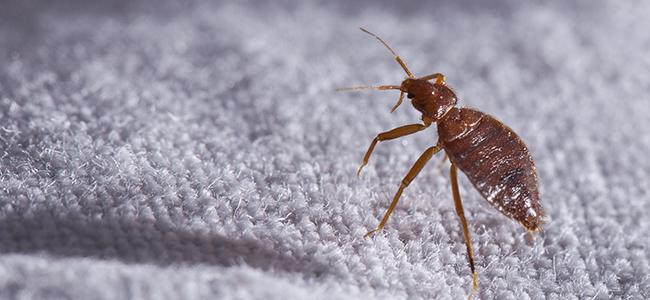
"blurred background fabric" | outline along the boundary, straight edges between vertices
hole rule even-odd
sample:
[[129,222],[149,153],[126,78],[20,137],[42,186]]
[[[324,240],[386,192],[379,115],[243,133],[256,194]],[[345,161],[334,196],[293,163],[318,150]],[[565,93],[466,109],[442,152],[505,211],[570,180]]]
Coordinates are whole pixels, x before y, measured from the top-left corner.
[[444,72],[463,105],[475,107],[500,119],[518,133],[531,150],[539,172],[543,205],[548,216],[544,232],[531,239],[522,227],[494,210],[461,174],[461,191],[473,241],[482,299],[650,299],[650,134],[650,3],[646,1],[609,2],[483,1],[438,2],[394,1],[272,1],[36,1],[4,1],[0,10],[0,299],[459,299],[468,296],[471,280],[461,231],[451,198],[447,162],[440,167],[441,154],[435,157],[405,192],[384,231],[365,241],[361,236],[378,224],[401,180],[422,151],[436,142],[435,128],[401,139],[380,144],[360,179],[354,174],[372,138],[379,132],[419,121],[419,116],[407,101],[393,115],[389,111],[399,95],[395,91],[336,93],[334,88],[367,84],[398,84],[406,76],[383,46],[357,29],[362,26],[382,36],[403,58],[416,75]]

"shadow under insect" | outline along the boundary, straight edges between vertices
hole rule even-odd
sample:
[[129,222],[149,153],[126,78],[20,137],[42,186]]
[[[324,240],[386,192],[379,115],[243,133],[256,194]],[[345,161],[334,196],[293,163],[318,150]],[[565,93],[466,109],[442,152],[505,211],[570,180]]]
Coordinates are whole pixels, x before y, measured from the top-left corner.
[[89,257],[133,263],[147,263],[163,266],[179,264],[202,264],[228,266],[245,264],[255,268],[288,272],[299,272],[312,277],[326,273],[329,269],[326,265],[316,262],[314,258],[306,255],[300,257],[274,249],[271,241],[266,241],[247,238],[230,238],[222,235],[206,233],[145,220],[122,218],[105,218],[89,221],[87,216],[59,215],[47,210],[33,211],[28,217],[9,216],[0,220],[0,253],[42,253],[58,257]]

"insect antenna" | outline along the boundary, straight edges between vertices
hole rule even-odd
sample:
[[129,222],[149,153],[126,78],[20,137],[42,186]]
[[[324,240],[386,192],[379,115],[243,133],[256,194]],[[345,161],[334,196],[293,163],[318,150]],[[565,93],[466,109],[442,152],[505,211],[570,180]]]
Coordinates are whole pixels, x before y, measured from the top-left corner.
[[391,85],[384,85],[380,86],[361,86],[353,87],[337,88],[336,91],[347,91],[366,90],[370,89],[377,90],[400,90],[401,86]]
[[403,100],[404,96],[404,91],[401,91],[401,86],[391,85],[384,85],[380,86],[361,86],[353,87],[337,88],[336,91],[349,91],[366,90],[370,89],[377,90],[400,90],[400,95],[398,100],[396,104],[392,107],[391,112],[392,113],[393,112],[399,107]]
[[413,78],[414,76],[413,75],[407,67],[406,65],[399,55],[396,54],[396,53],[385,41],[375,34],[361,27],[360,29],[364,32],[374,37],[382,43],[393,55],[395,60],[396,60],[406,73],[409,78]]

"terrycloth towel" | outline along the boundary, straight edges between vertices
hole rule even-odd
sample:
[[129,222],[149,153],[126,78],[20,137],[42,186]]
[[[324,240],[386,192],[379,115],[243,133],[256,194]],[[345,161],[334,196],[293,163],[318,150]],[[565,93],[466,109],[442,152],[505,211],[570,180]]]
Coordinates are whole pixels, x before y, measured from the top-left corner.
[[518,133],[530,149],[538,167],[543,205],[548,217],[544,232],[531,239],[520,225],[503,216],[485,201],[462,174],[459,182],[473,241],[482,299],[650,299],[650,134],[650,3],[641,1],[552,3],[509,1],[438,3],[387,1],[339,2],[260,2],[204,3],[200,1],[58,1],[4,1],[0,12],[0,299],[461,299],[469,295],[471,282],[460,225],[452,204],[447,163],[439,166],[442,155],[436,156],[405,192],[384,231],[365,241],[362,236],[379,222],[401,180],[421,152],[436,142],[435,128],[395,141],[380,143],[360,179],[354,174],[372,138],[379,132],[420,120],[408,101],[392,114],[388,112],[399,96],[395,91],[336,93],[334,88],[365,84],[399,84],[405,75],[382,44],[357,29],[361,25],[383,37],[402,57],[416,76],[442,71],[460,98],[460,104],[475,107],[500,119]]

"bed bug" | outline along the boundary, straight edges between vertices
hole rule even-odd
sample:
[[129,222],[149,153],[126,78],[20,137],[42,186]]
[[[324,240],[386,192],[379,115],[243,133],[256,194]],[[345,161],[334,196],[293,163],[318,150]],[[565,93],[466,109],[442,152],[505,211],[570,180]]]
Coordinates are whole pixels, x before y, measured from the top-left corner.
[[451,162],[450,173],[451,189],[456,211],[460,221],[467,250],[468,261],[472,277],[472,292],[478,290],[478,281],[469,231],[462,204],[457,181],[457,169],[460,169],[479,192],[490,204],[506,216],[520,223],[528,232],[539,232],[542,228],[544,214],[540,203],[537,171],[533,160],[526,146],[514,131],[490,115],[471,108],[457,106],[457,96],[446,84],[444,74],[437,73],[417,78],[410,72],[405,63],[383,39],[365,29],[360,29],[380,41],[392,54],[395,60],[405,72],[407,76],[400,85],[366,86],[338,89],[342,91],[350,91],[366,89],[385,90],[399,90],[400,94],[397,103],[392,107],[391,112],[395,111],[402,103],[405,94],[415,109],[421,113],[422,123],[406,125],[378,134],[372,141],[357,172],[357,176],[367,164],[378,142],[395,139],[427,129],[434,123],[437,123],[438,139],[437,144],[425,150],[417,160],[403,179],[389,207],[377,227],[366,234],[365,239],[384,227],[397,204],[403,191],[420,172],[433,155],[443,150]]

